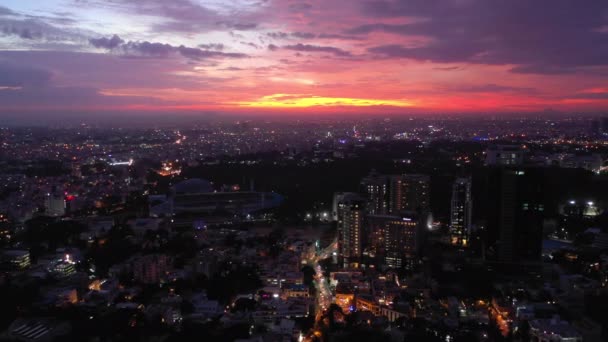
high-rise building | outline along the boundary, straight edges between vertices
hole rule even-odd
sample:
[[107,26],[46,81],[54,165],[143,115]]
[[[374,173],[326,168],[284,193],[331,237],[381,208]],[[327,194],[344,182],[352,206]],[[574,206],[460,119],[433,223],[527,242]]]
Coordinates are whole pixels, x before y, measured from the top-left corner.
[[82,173],[80,164],[77,162],[72,162],[71,165],[71,172],[72,176],[79,178],[83,177],[82,176]]
[[402,174],[404,175],[392,176],[390,182],[389,213],[393,215],[397,215],[401,212],[405,211],[414,212],[428,212],[430,208],[430,177],[426,175],[416,174]]
[[457,178],[453,184],[452,189],[450,221],[450,239],[452,244],[457,245],[466,246],[469,240],[471,230],[472,212],[471,178]]
[[489,168],[487,176],[487,229],[484,240],[486,256],[489,260],[507,264],[523,264],[536,263],[540,261],[542,246],[542,234],[544,214],[543,181],[542,169],[531,169]]
[[145,255],[135,260],[133,264],[133,277],[138,281],[145,284],[158,284],[165,278],[170,266],[169,258],[165,255],[160,254],[156,255]]
[[371,215],[384,215],[388,213],[389,201],[389,176],[378,174],[374,169],[369,175],[361,180],[361,192],[366,195],[367,201],[367,213]]
[[344,259],[345,265],[357,265],[362,253],[363,229],[363,222],[365,214],[365,201],[360,198],[350,196],[337,204],[338,228],[338,243],[340,254]]
[[61,216],[65,215],[66,205],[64,196],[51,193],[48,193],[45,199],[45,211],[48,216]]
[[339,210],[340,205],[348,202],[354,200],[362,200],[360,194],[353,192],[337,192],[333,194],[332,208],[332,212],[331,214],[333,221],[339,221]]
[[599,130],[602,135],[608,135],[608,117],[603,117],[599,119]]
[[420,219],[425,216],[414,213],[405,213],[399,216],[379,215],[372,215],[368,217],[368,221],[371,239],[370,250],[372,255],[383,260],[386,265],[391,268],[400,268],[402,267],[411,268],[418,252],[420,247],[420,240],[424,222]]
[[485,163],[489,166],[511,166],[522,165],[524,161],[524,150],[520,146],[516,145],[491,145],[486,151],[486,158]]
[[7,250],[2,253],[2,261],[12,268],[15,269],[24,269],[28,268],[31,264],[29,251],[25,250]]

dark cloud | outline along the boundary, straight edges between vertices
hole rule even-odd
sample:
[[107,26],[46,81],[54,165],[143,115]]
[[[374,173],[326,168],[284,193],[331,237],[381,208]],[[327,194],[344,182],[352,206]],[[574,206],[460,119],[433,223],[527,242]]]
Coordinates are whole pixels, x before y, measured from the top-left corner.
[[250,20],[254,17],[237,11],[229,14],[221,13],[204,5],[204,3],[188,0],[114,0],[110,1],[102,0],[73,0],[79,5],[84,5],[93,7],[108,8],[119,11],[128,12],[129,14],[155,16],[163,20],[152,25],[152,30],[156,32],[187,32],[196,33],[212,31],[220,28],[224,28],[243,31],[256,29],[258,25]]
[[535,74],[554,75],[570,73],[574,73],[580,70],[577,67],[571,66],[566,67],[554,65],[548,65],[540,63],[536,63],[534,64],[530,64],[518,66],[510,69],[510,71],[514,73],[529,74]]
[[267,46],[268,50],[273,51],[275,51],[279,49],[279,47],[273,44],[270,44]]
[[576,99],[580,99],[599,100],[604,100],[608,99],[608,92],[592,92],[594,93],[588,92],[584,92],[586,93],[581,93],[570,96],[567,98]]
[[275,39],[288,39],[292,38],[305,39],[312,39],[316,37],[317,35],[313,33],[309,32],[292,32],[290,33],[278,31],[276,32],[270,32],[266,34],[269,37]]
[[285,32],[281,32],[280,31],[276,32],[268,32],[266,35],[271,38],[276,39],[285,39],[289,37],[289,34]]
[[38,87],[47,85],[50,81],[52,76],[51,72],[47,70],[4,63],[0,63],[0,87]]
[[54,16],[34,15],[25,15],[24,17],[29,19],[38,20],[51,24],[58,25],[71,25],[76,24],[79,22],[70,16],[66,11],[64,15],[52,13],[54,14]]
[[449,71],[463,70],[464,68],[457,66],[452,66],[448,67],[437,67],[433,68],[434,70]]
[[[167,87],[172,88],[189,89],[200,86],[201,74],[194,77],[171,74],[171,72],[184,67],[183,61],[179,58],[171,58],[163,59],[161,64],[154,58],[124,58],[126,53],[119,48],[112,53],[95,53],[56,51],[0,51],[0,61],[4,61],[15,68],[20,69],[31,69],[33,65],[43,70],[52,70],[54,74],[61,75],[61,82],[74,85],[91,85],[97,88],[162,88]],[[176,56],[180,55],[175,51]]]
[[467,86],[463,86],[451,89],[457,91],[479,93],[499,93],[503,92],[508,93],[526,93],[528,94],[537,93],[536,89],[528,87],[517,87],[501,85],[490,83],[488,84],[477,85]]
[[[244,58],[248,55],[240,53],[228,53],[206,49],[188,47],[181,45],[176,47],[170,44],[144,41],[133,41],[125,42],[119,36],[115,35],[111,38],[104,38],[90,39],[89,42],[94,46],[100,48],[104,48],[109,50],[122,52],[126,57],[145,57],[168,58],[172,53],[177,53],[186,58],[199,60],[207,58]],[[223,44],[203,44],[198,46],[204,46],[218,50],[223,50]]]
[[[0,51],[0,87],[7,87],[11,89],[0,90],[0,110],[39,108],[46,110],[50,108],[69,108],[95,106],[109,106],[131,104],[156,104],[164,101],[140,96],[115,96],[105,95],[98,89],[106,87],[110,84],[123,86],[134,85],[154,84],[151,79],[158,81],[158,78],[150,77],[159,68],[158,64],[151,61],[126,59],[104,54],[68,52],[33,51]],[[52,75],[56,73],[71,80],[74,86],[61,86]],[[176,88],[184,84],[184,79],[175,83]],[[99,86],[89,86],[91,80],[95,80]],[[104,76],[110,83],[103,83]]]
[[208,44],[202,44],[198,45],[199,48],[207,50],[215,50],[220,51],[224,49],[225,48],[224,44],[218,43],[210,43]]
[[1,27],[1,31],[3,35],[8,36],[17,36],[21,38],[30,40],[39,39],[43,37],[42,33],[37,25],[27,25],[35,22],[31,21],[26,22],[22,21],[20,22],[16,21],[13,21],[2,24],[0,23]]
[[101,38],[90,39],[89,42],[94,46],[98,48],[111,49],[113,49],[124,43],[124,40],[119,37],[119,36],[115,34],[110,38],[103,37]]
[[378,31],[386,32],[398,34],[408,34],[409,30],[412,26],[405,24],[392,24],[377,23],[373,24],[368,24],[362,25],[346,30],[345,33],[353,35],[362,34],[367,34]]
[[17,13],[13,11],[6,7],[0,6],[0,16],[11,16],[18,15]]
[[60,48],[68,50],[76,48],[80,46],[90,38],[89,33],[84,30],[76,30],[66,27],[67,24],[58,24],[60,20],[55,17],[23,15],[17,15],[15,16],[0,16],[0,36],[9,36],[18,37],[24,41],[18,42],[9,42],[9,49],[21,49],[34,46],[38,49],[55,49]]
[[472,53],[471,50],[478,50],[473,45],[475,44],[470,42],[468,47],[460,46],[466,42],[454,42],[450,43],[446,42],[444,46],[440,46],[432,45],[424,47],[409,47],[396,44],[392,44],[373,47],[368,49],[368,51],[386,58],[407,58],[421,60],[428,60],[436,62],[448,63],[465,61],[470,62],[482,62],[476,58],[476,53]]
[[[43,109],[47,111],[50,109],[59,107],[64,110],[72,108],[85,108],[109,106],[123,106],[129,104],[162,104],[161,100],[146,97],[130,96],[111,96],[102,94],[98,89],[91,87],[68,87],[48,86],[50,87],[30,88],[25,88],[14,90],[4,91],[0,91],[0,111],[16,107],[20,109]],[[35,99],[34,103],[31,99]]]
[[294,37],[304,39],[311,39],[316,37],[317,36],[313,33],[307,32],[294,32],[290,34]]
[[154,42],[143,41],[141,42],[129,42],[121,46],[128,54],[132,54],[145,56],[156,57],[168,57],[176,49],[169,44],[158,43]]
[[285,49],[301,52],[321,52],[330,53],[336,56],[345,57],[351,56],[350,52],[343,50],[339,48],[328,46],[320,46],[307,44],[303,44],[299,43],[301,44],[289,45],[282,47]]
[[216,51],[203,50],[196,48],[190,48],[182,45],[177,48],[178,52],[183,56],[187,58],[200,60],[201,59],[212,58],[216,57],[235,58],[242,58],[249,57],[245,54],[241,53],[228,53]]
[[364,40],[364,38],[359,36],[353,35],[332,34],[325,33],[324,34],[320,34],[319,33],[318,38],[323,39],[327,39],[346,40]]
[[242,31],[246,31],[256,29],[258,25],[254,23],[231,23],[233,24],[228,24],[227,26],[232,29]]
[[242,41],[239,43],[246,46],[252,47],[256,49],[260,49],[260,46],[252,42],[248,42]]
[[289,5],[288,7],[289,11],[294,12],[300,12],[307,11],[311,9],[312,9],[312,5],[310,3],[302,2],[297,2],[299,3],[294,3]]
[[608,35],[597,29],[607,23],[608,2],[603,0],[590,0],[583,3],[575,0],[539,0],[535,1],[519,0],[451,0],[442,2],[422,0],[397,1],[368,1],[363,3],[362,14],[374,18],[407,17],[404,24],[390,24],[378,23],[360,26],[347,30],[347,34],[366,34],[379,31],[408,36],[423,36],[431,39],[425,46],[388,45],[373,47],[368,51],[390,58],[406,58],[439,62],[463,62],[500,65],[509,64],[517,65],[512,72],[552,74],[570,72],[579,67],[608,66]]

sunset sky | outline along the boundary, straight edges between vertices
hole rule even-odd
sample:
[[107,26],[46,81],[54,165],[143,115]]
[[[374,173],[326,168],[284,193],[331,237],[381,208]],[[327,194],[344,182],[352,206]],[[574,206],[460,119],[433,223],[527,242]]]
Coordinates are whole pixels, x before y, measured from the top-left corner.
[[553,110],[584,112],[608,110],[608,0],[305,0],[2,0],[0,4],[0,111],[13,113],[58,110],[99,111],[278,112],[282,113],[311,111],[377,113],[427,112],[518,112]]

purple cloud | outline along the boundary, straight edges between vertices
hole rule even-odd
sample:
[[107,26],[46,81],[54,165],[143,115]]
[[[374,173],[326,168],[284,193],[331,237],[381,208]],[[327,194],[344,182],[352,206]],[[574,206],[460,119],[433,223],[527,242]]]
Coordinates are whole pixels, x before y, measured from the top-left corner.
[[301,43],[294,45],[289,45],[282,47],[285,49],[301,52],[323,52],[330,53],[336,56],[343,57],[348,57],[352,55],[350,52],[343,50],[339,48],[328,46],[321,46],[306,44],[302,44]]
[[134,53],[136,55],[148,56],[153,57],[161,57],[166,58],[176,49],[169,44],[158,43],[154,42],[142,41],[144,42],[129,42],[121,46],[128,54]]
[[119,37],[119,36],[115,34],[111,38],[101,37],[103,38],[90,39],[89,42],[94,46],[98,48],[111,49],[113,49],[124,43],[124,40]]
[[99,0],[75,0],[76,3],[92,7],[109,8],[131,14],[152,16],[162,18],[163,20],[152,25],[152,31],[157,32],[187,32],[196,33],[212,31],[221,28],[225,28],[242,31],[252,30],[257,28],[257,24],[252,22],[253,16],[238,11],[228,14],[219,12],[203,4],[189,0],[115,0],[111,1]]
[[518,87],[502,85],[491,83],[487,84],[456,87],[448,90],[453,90],[465,92],[482,93],[524,93],[528,94],[537,93],[537,89],[529,87]]
[[227,28],[228,27],[235,30],[244,31],[252,30],[256,28],[257,28],[258,25],[254,23],[230,23],[232,24],[227,24]]
[[418,19],[405,24],[374,23],[355,27],[345,31],[349,34],[363,35],[377,31],[406,36],[423,36],[431,39],[426,46],[411,47],[400,44],[382,45],[370,48],[369,52],[388,58],[405,58],[438,62],[462,62],[499,65],[510,64],[519,65],[511,71],[521,73],[538,73],[549,74],[570,72],[579,67],[608,66],[608,35],[597,30],[607,23],[608,2],[601,0],[589,0],[583,4],[573,0],[547,0],[529,1],[525,0],[497,1],[478,0],[462,1],[452,0],[440,3],[426,0],[388,1],[364,1],[361,12],[368,17],[381,18],[405,17]]
[[218,57],[237,58],[242,58],[249,57],[245,54],[241,53],[227,53],[215,51],[203,50],[196,48],[190,48],[182,45],[177,48],[177,51],[183,56],[192,59],[196,59],[198,60],[208,58]]
[[[111,38],[106,38],[90,39],[89,42],[94,46],[100,48],[104,48],[108,50],[121,51],[128,57],[147,57],[166,58],[170,56],[174,53],[178,53],[184,57],[198,60],[208,58],[217,58],[221,57],[228,58],[244,58],[249,56],[242,53],[228,53],[204,49],[188,47],[181,45],[177,47],[164,43],[141,41],[133,41],[125,42],[119,36],[115,35]],[[198,46],[205,46],[217,49],[223,49],[223,44],[202,44]]]
[[309,3],[304,2],[300,2],[298,3],[294,3],[289,5],[288,8],[290,12],[302,12],[310,10],[313,6]]
[[346,40],[364,40],[364,38],[359,36],[353,35],[332,34],[327,33],[323,33],[318,35],[318,38],[323,39],[327,39]]
[[1,24],[1,31],[3,35],[8,36],[12,35],[20,37],[20,38],[29,40],[38,39],[42,38],[43,34],[39,29],[39,25],[37,25],[32,19],[27,21],[11,21]]
[[215,50],[220,51],[224,49],[225,48],[224,44],[220,43],[211,43],[207,44],[199,44],[198,47],[205,50]]
[[13,11],[8,8],[1,6],[0,7],[0,16],[11,16],[18,15],[17,13]]
[[50,71],[37,68],[25,67],[6,63],[2,63],[0,66],[0,87],[38,87],[47,85],[51,81],[52,74]]
[[297,32],[299,31],[289,33],[285,32],[278,31],[276,32],[269,32],[265,35],[273,39],[288,39],[292,38],[305,39],[312,39],[318,36],[314,33],[308,32]]
[[294,37],[304,39],[311,39],[316,37],[316,34],[308,32],[293,32],[291,35]]
[[251,47],[256,49],[260,49],[260,46],[252,42],[249,42],[241,41],[240,44]]
[[285,39],[289,37],[289,34],[285,32],[280,32],[268,32],[266,35],[271,38],[276,39]]

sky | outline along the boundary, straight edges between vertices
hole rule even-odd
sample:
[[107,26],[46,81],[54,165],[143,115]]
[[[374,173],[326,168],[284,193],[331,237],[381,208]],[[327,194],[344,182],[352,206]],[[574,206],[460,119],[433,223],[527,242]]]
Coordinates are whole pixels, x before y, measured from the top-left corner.
[[603,112],[608,110],[608,0],[212,0],[2,0],[0,4],[0,113],[41,113],[58,111],[98,112],[279,113],[468,113],[559,111],[576,112]]

